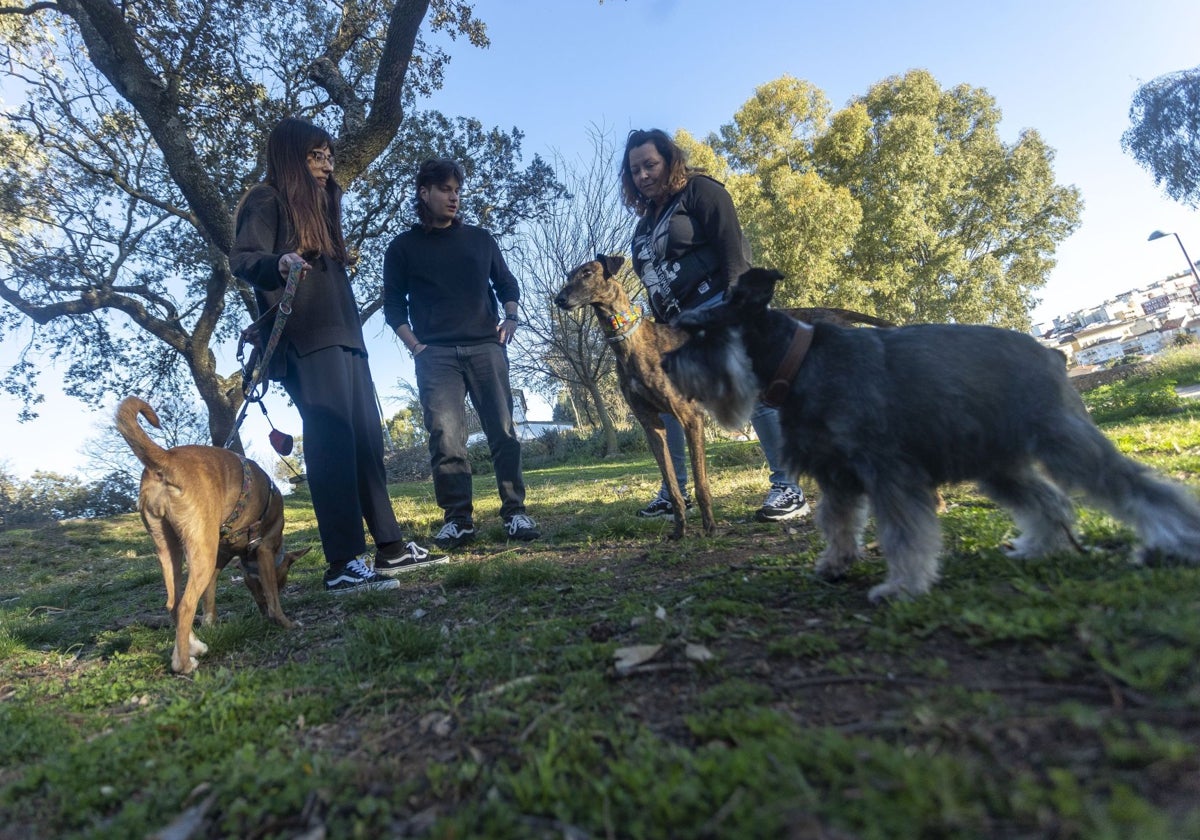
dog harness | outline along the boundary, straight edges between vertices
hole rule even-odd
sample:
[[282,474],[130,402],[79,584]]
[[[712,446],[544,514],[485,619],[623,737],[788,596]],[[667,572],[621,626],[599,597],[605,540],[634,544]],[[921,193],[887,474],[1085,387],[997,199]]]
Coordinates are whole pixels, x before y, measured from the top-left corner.
[[244,536],[247,540],[246,551],[252,549],[260,542],[262,538],[258,531],[274,495],[277,491],[273,483],[271,483],[267,501],[262,512],[255,521],[237,530],[233,530],[233,526],[241,517],[249,500],[250,491],[252,484],[252,475],[250,462],[239,455],[243,468],[243,480],[241,492],[231,514],[225,519],[220,528],[220,534],[223,541],[231,543]]
[[608,316],[609,326],[613,333],[606,335],[606,340],[611,343],[627,340],[640,326],[643,319],[643,307],[633,304],[629,310],[614,313]]
[[813,334],[813,326],[803,322],[798,322],[788,349],[768,387],[763,392],[761,402],[768,407],[780,408],[790,391],[792,383],[811,345]]

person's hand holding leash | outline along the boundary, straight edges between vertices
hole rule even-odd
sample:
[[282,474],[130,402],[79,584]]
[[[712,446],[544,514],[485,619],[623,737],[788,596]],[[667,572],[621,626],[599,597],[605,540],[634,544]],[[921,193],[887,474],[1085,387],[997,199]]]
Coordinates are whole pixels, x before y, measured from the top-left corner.
[[297,265],[303,268],[308,268],[310,267],[304,259],[296,252],[281,255],[278,262],[278,269],[281,276],[287,278],[293,266]]

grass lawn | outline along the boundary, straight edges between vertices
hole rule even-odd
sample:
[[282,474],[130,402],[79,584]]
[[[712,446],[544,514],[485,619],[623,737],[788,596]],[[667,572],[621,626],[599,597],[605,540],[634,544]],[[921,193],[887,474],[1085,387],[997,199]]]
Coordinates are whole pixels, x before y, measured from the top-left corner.
[[[171,641],[158,562],[136,515],[0,533],[0,838],[101,837],[427,837],[1200,838],[1200,568],[1131,566],[1129,533],[1102,514],[1084,510],[1079,529],[1086,552],[1018,564],[999,551],[1012,523],[968,487],[946,488],[944,580],[924,599],[871,607],[865,594],[884,574],[876,551],[843,582],[829,584],[811,573],[821,541],[810,521],[757,524],[750,518],[765,489],[766,471],[754,444],[716,443],[711,456],[719,533],[705,539],[695,517],[684,541],[666,541],[670,523],[634,517],[658,485],[647,456],[602,461],[592,457],[528,470],[529,506],[545,537],[532,544],[505,544],[491,476],[475,480],[479,540],[450,564],[404,576],[400,590],[335,598],[322,593],[320,547],[295,566],[282,604],[304,627],[287,633],[261,619],[234,566],[219,579],[217,627],[197,631],[211,649],[192,678],[169,671]],[[1200,415],[1184,413],[1105,428],[1123,450],[1182,481],[1200,484]],[[427,482],[393,486],[397,514],[425,541],[441,522]],[[317,543],[311,505],[303,491],[287,498],[289,546]]]

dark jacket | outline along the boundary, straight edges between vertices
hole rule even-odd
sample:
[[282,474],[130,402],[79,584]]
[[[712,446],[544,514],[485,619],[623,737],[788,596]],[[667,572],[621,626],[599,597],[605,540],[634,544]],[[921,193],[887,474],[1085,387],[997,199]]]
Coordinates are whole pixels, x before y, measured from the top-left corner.
[[487,230],[472,225],[456,224],[446,228],[425,229],[419,224],[396,236],[386,250],[383,271],[383,308],[386,321],[393,329],[407,323],[422,344],[446,346],[478,344],[497,341],[498,303],[519,301],[519,286],[506,264],[495,240]]
[[[291,345],[299,356],[332,346],[343,346],[366,353],[359,313],[345,266],[331,257],[319,256],[307,260],[312,267],[299,281],[293,303],[293,310],[287,320],[278,346],[272,357],[270,378],[280,378],[281,372],[277,365],[285,358],[287,345]],[[296,250],[296,238],[288,223],[286,213],[276,190],[267,184],[259,184],[246,195],[236,219],[235,243],[230,256],[231,268],[235,276],[254,286],[260,313],[265,313],[282,298],[285,282],[278,269],[279,257]],[[264,342],[270,331],[271,321],[264,325]]]
[[[653,261],[653,270],[662,274],[667,281],[680,310],[687,310],[727,290],[750,265],[749,247],[742,233],[731,197],[720,183],[705,175],[693,175],[684,187],[662,211],[670,216],[663,227],[663,214],[646,214],[635,227],[632,244],[633,266],[639,277],[644,278]],[[669,320],[668,313],[659,311],[652,293],[651,305],[660,320]],[[660,239],[665,233],[666,241],[664,251]]]

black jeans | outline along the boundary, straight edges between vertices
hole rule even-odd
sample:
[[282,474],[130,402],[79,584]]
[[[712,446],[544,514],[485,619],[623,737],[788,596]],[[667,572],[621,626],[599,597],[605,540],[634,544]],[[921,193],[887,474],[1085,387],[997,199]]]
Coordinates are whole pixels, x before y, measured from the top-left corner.
[[287,353],[287,373],[282,383],[302,416],[304,462],[323,551],[330,566],[340,566],[367,550],[362,526],[364,519],[377,546],[402,539],[388,492],[383,457],[382,428],[366,354],[339,346],[321,349],[301,357],[289,346]]
[[505,519],[524,512],[525,487],[522,473],[521,450],[512,419],[513,402],[506,349],[497,343],[459,346],[427,346],[414,359],[416,377],[427,431],[436,502],[444,510],[444,521],[471,521],[473,512],[471,467],[468,455],[465,398],[469,396],[482,424],[489,446],[501,503],[500,514]]

